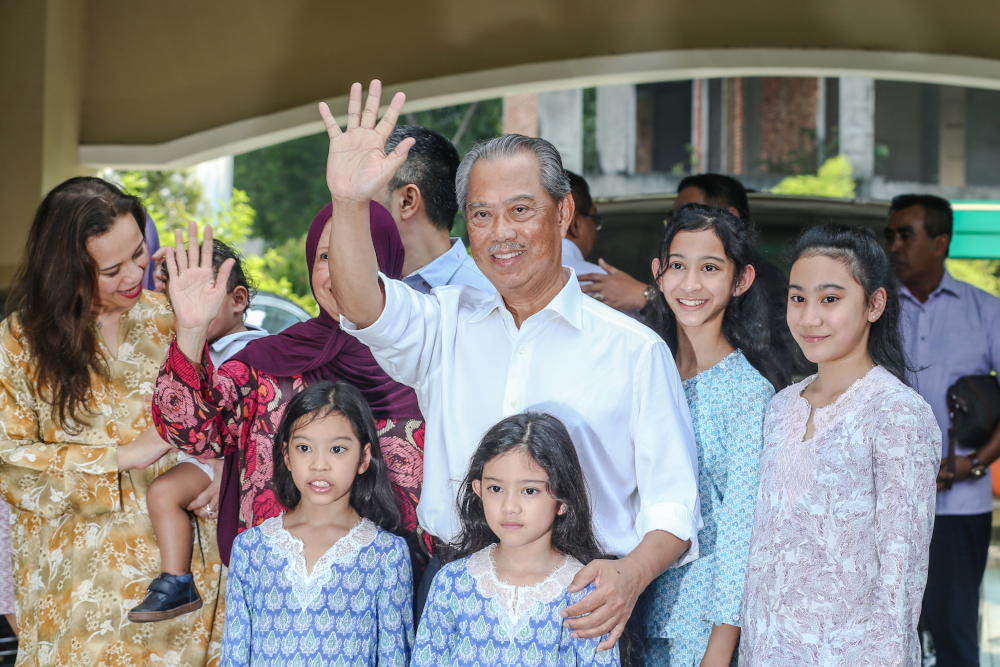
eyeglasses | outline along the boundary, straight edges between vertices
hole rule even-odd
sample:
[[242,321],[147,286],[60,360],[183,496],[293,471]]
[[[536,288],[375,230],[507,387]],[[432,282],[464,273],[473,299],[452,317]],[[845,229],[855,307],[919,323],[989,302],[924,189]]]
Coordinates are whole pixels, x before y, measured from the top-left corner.
[[585,215],[582,217],[588,217],[592,219],[594,223],[596,232],[602,229],[604,223],[604,219],[600,216],[595,214],[596,215]]

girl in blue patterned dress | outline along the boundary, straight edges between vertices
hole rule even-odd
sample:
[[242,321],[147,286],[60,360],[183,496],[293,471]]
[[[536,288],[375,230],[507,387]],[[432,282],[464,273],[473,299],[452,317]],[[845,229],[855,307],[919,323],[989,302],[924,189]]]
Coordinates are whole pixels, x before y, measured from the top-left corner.
[[651,265],[655,276],[654,325],[673,350],[691,412],[698,453],[699,490],[703,527],[699,532],[700,557],[694,562],[665,572],[645,592],[645,660],[647,666],[721,666],[735,664],[735,649],[739,641],[744,583],[758,481],[764,413],[775,389],[763,375],[774,375],[763,293],[754,282],[754,235],[751,225],[725,210],[691,203],[676,212],[665,229],[659,256]]
[[603,638],[575,639],[563,624],[562,611],[594,590],[593,584],[572,595],[566,589],[587,562],[604,556],[593,531],[588,493],[574,445],[564,425],[550,414],[528,412],[505,418],[487,432],[473,456],[458,496],[461,531],[453,557],[434,577],[418,631],[413,660],[414,667],[450,666],[571,667],[590,665],[620,665],[618,646],[598,653],[596,647]]
[[274,485],[277,500],[290,510],[241,533],[234,542],[229,573],[221,664],[225,667],[239,665],[268,666],[291,665],[363,667],[408,667],[413,639],[411,566],[406,540],[389,532],[399,529],[400,517],[386,471],[372,414],[360,392],[350,384],[322,381],[310,385],[289,402],[274,440]]

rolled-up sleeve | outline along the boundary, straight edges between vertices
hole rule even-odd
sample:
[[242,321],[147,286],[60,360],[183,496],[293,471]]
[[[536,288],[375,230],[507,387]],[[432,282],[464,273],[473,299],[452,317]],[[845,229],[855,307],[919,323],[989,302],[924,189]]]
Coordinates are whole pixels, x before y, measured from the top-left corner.
[[691,547],[672,567],[681,566],[696,559],[699,553],[698,532],[702,528],[697,482],[697,455],[690,414],[676,367],[665,343],[655,343],[650,346],[635,369],[633,411],[631,427],[639,502],[639,511],[636,518],[636,530],[640,540],[650,531],[663,530],[682,540],[691,540]]
[[441,330],[441,307],[436,298],[415,291],[400,281],[391,280],[380,272],[379,277],[385,291],[385,305],[379,318],[367,328],[361,329],[345,318],[341,317],[342,329],[369,347],[378,364],[391,378],[400,383],[415,388],[422,386],[431,370],[439,361],[440,347],[437,343]]

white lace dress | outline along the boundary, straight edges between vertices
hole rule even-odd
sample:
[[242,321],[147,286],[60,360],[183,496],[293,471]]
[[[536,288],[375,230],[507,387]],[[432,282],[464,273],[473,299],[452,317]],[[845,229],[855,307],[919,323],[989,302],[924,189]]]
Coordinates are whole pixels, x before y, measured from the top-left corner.
[[365,518],[335,544],[307,571],[303,554],[304,544],[284,528],[282,516],[268,519],[238,536],[234,542],[226,595],[226,617],[221,659],[223,667],[239,665],[268,666],[301,665],[306,666],[343,665],[353,667],[384,666],[407,667],[413,640],[411,565],[405,539],[389,534]]
[[918,667],[920,658],[916,629],[927,572],[928,549],[935,512],[935,480],[940,461],[941,434],[930,407],[917,393],[880,366],[852,385],[834,404],[815,411],[813,438],[803,441],[811,407],[801,394],[815,376],[781,391],[772,401],[765,416],[761,479],[748,564],[739,659],[740,667],[871,666]]
[[562,625],[562,610],[578,601],[594,589],[592,585],[572,595],[566,589],[583,565],[569,555],[544,581],[531,586],[513,586],[498,579],[493,556],[494,544],[470,556],[445,565],[434,578],[421,619],[413,654],[413,667],[462,667],[521,666],[570,667],[596,665],[620,666],[618,647],[597,654],[596,647],[601,639],[574,639]]

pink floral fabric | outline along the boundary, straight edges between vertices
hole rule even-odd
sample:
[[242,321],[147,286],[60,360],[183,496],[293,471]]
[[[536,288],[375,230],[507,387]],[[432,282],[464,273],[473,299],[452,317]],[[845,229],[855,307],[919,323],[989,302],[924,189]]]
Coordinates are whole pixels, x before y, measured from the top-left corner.
[[801,394],[815,376],[785,389],[773,398],[765,417],[759,489],[748,563],[738,662],[743,667],[793,667],[811,665],[919,667],[921,658],[916,628],[927,574],[929,544],[935,513],[936,480],[941,448],[941,434],[930,407],[918,394],[880,366],[856,382],[831,405],[813,411],[814,436],[803,440],[812,407]]
[[[239,532],[281,514],[285,509],[278,501],[272,488],[273,468],[272,452],[273,440],[288,401],[307,386],[301,376],[277,377],[257,370],[238,360],[230,360],[215,370],[206,351],[204,372],[200,374],[173,341],[157,378],[152,412],[155,425],[163,438],[177,447],[199,458],[220,458],[232,452],[238,452],[240,487]],[[412,546],[421,540],[417,537],[416,505],[419,500],[423,474],[424,421],[416,419],[381,419],[375,421],[388,471]]]

